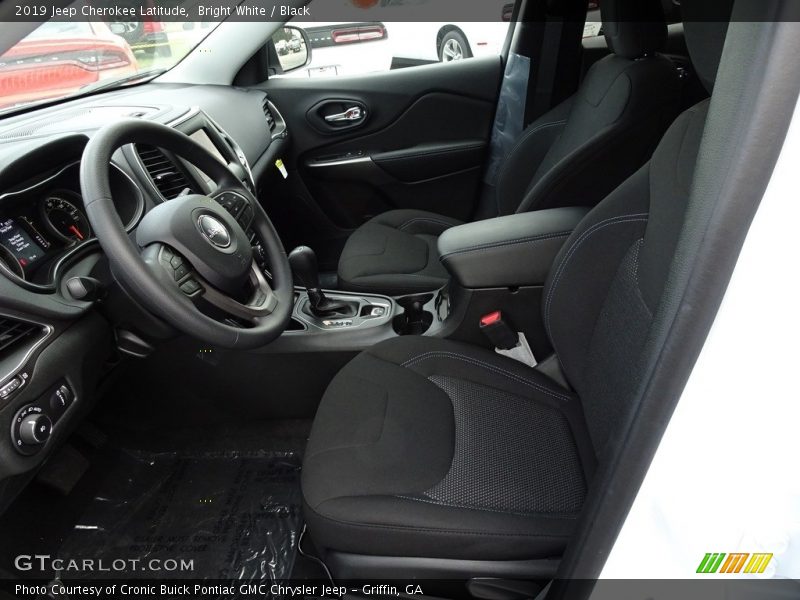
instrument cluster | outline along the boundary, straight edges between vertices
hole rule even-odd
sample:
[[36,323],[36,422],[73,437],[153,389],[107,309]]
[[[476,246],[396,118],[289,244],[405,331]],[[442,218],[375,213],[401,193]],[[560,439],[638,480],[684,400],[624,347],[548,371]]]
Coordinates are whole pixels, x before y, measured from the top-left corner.
[[[86,215],[78,179],[78,163],[73,163],[48,176],[44,176],[34,183],[24,188],[0,194],[0,265],[6,272],[26,281],[46,285],[52,283],[62,259],[95,240],[90,223]],[[116,206],[123,223],[132,227],[141,215],[142,209],[142,198],[141,193],[130,178],[118,168],[112,168],[111,173],[112,188]]]

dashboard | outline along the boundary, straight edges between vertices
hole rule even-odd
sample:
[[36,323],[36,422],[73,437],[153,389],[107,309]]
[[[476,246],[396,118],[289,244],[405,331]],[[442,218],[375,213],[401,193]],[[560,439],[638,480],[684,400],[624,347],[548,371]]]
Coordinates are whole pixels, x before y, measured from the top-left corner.
[[[176,332],[135,303],[115,278],[88,219],[80,186],[80,158],[90,137],[104,125],[122,118],[142,118],[168,125],[192,137],[232,171],[257,196],[277,174],[274,163],[287,149],[289,134],[282,116],[263,91],[211,86],[150,83],[0,119],[0,510],[25,484],[29,477],[90,409],[96,387],[123,354],[137,355],[134,332],[165,338]],[[125,145],[114,154],[109,170],[112,196],[119,219],[132,237],[147,211],[184,193],[213,194],[215,183],[192,165],[156,147]],[[67,284],[75,278],[95,280],[103,295],[92,298],[75,295]],[[33,439],[44,424],[49,433],[45,440]]]

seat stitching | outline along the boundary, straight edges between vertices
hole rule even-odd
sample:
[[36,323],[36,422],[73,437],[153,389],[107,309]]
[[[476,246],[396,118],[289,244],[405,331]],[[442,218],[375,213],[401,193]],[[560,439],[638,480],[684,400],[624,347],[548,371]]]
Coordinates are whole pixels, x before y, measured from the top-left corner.
[[648,314],[652,319],[653,315],[651,310],[644,298],[639,282],[638,271],[639,273],[639,260],[642,246],[644,242],[644,238],[640,238],[637,244],[634,261],[634,276],[635,290],[638,297]]
[[323,518],[333,522],[356,527],[385,529],[401,531],[412,531],[427,532],[437,534],[467,535],[472,536],[504,537],[505,538],[517,537],[534,538],[569,539],[570,535],[522,533],[509,533],[485,531],[466,531],[453,529],[399,526],[379,523],[371,524],[367,524],[344,520],[322,514],[318,508],[327,501],[341,499],[347,497],[338,497],[333,499],[325,500],[316,507],[309,507],[313,511]]
[[539,125],[529,131],[528,130],[524,131],[522,135],[509,152],[505,155],[503,167],[497,177],[497,187],[499,188],[510,166],[511,162],[509,159],[519,148],[525,141],[535,133],[541,130],[548,128],[566,124],[567,120],[563,118],[563,120],[545,123]]
[[567,402],[571,400],[571,397],[559,394],[550,390],[545,387],[525,379],[522,377],[504,369],[479,360],[452,352],[438,351],[433,351],[411,358],[400,365],[407,368],[416,364],[437,356],[441,356],[481,366],[491,371],[502,374],[525,385],[527,385],[545,394],[557,399]]
[[[408,281],[392,282],[380,282],[378,285],[384,290],[390,289],[396,291],[401,291],[407,289],[413,289],[417,291],[428,291],[436,289],[436,286],[442,286],[448,280],[428,275],[406,274],[388,274],[387,277],[417,277],[421,279],[429,279],[437,281],[421,281],[417,284]],[[354,291],[362,291],[366,292],[376,290],[375,286],[368,283],[359,283],[355,280],[362,280],[368,277],[376,277],[377,275],[372,275],[360,276],[353,280],[349,280],[340,277],[346,284],[348,288]]]
[[641,249],[644,239],[640,238],[638,241],[635,253],[634,262],[634,278],[638,285],[639,261],[640,253]]
[[372,441],[368,443],[353,444],[347,445],[341,445],[333,447],[328,447],[315,453],[311,454],[305,456],[304,460],[308,461],[314,458],[330,452],[373,446],[381,440],[386,424],[386,416],[388,405],[388,391],[384,389],[382,399],[384,400],[383,407],[383,415],[381,421],[381,428],[376,438]]
[[415,222],[428,222],[443,225],[447,227],[451,227],[455,226],[455,224],[443,220],[439,220],[431,218],[416,217],[409,220],[405,222],[396,229],[403,230],[409,225]]
[[454,255],[493,249],[512,245],[532,243],[539,241],[546,241],[551,239],[555,239],[567,237],[572,234],[570,230],[565,232],[541,234],[533,236],[506,241],[486,243],[468,247],[451,252],[441,256],[440,261]]
[[561,262],[554,277],[548,293],[545,305],[545,323],[548,334],[552,337],[550,322],[550,310],[555,290],[565,270],[567,265],[579,247],[592,235],[598,231],[612,225],[621,224],[629,222],[646,221],[649,213],[640,213],[613,217],[602,221],[594,225],[581,234],[569,249],[565,257]]
[[[380,256],[385,254],[387,250],[387,239],[384,233],[384,237],[382,238],[383,246],[382,251],[375,253],[362,253],[350,256],[342,256],[340,259],[340,264],[348,261],[364,257],[365,256]],[[390,227],[379,223],[376,223],[371,226],[385,227],[390,230]]]
[[407,500],[425,503],[436,506],[444,506],[461,509],[468,510],[489,512],[527,517],[538,516],[545,518],[549,518],[565,520],[573,520],[577,517],[577,513],[572,514],[564,513],[523,512],[507,511],[483,507],[478,507],[453,503],[440,502],[423,498],[419,498],[403,495],[395,495],[395,497]]

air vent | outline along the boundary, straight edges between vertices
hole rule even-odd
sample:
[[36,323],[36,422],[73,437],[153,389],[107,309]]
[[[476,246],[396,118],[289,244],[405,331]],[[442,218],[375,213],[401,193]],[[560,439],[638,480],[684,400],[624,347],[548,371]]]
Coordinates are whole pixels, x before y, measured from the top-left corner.
[[41,331],[41,327],[34,324],[6,317],[0,317],[0,354],[4,354],[25,339],[33,336]]
[[262,102],[262,108],[267,121],[270,132],[274,132],[276,125],[275,119],[273,114],[269,106],[269,100],[265,97]]
[[144,166],[158,190],[165,199],[170,200],[178,196],[187,188],[195,194],[196,191],[180,168],[158,148],[146,145],[137,145],[136,150]]

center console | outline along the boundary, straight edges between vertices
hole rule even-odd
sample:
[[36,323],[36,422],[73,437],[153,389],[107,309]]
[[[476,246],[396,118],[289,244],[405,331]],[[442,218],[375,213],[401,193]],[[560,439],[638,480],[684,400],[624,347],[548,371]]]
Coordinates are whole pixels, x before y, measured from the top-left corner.
[[403,335],[441,335],[448,322],[450,303],[447,288],[430,293],[398,297],[324,290],[325,297],[344,306],[342,310],[330,315],[319,315],[314,313],[310,294],[306,288],[297,287],[295,291],[295,299],[290,323],[285,333],[266,348],[271,352],[304,352],[308,351],[361,350],[381,341]]
[[297,284],[290,323],[285,333],[268,347],[269,351],[280,352],[334,351],[361,350],[381,341],[401,335],[435,335],[442,330],[449,313],[449,298],[446,290],[398,297],[327,290],[321,288],[315,253],[309,247],[301,246],[292,251],[288,257]]
[[270,346],[270,350],[295,352],[341,350],[361,350],[381,341],[402,335],[419,335],[445,337],[485,346],[489,343],[478,327],[481,316],[501,309],[518,331],[525,332],[536,354],[543,357],[552,352],[540,318],[541,293],[548,273],[563,244],[587,212],[587,208],[558,208],[484,220],[447,229],[438,240],[438,247],[442,262],[451,274],[451,282],[441,290],[397,297],[383,295],[321,290],[315,255],[309,247],[299,247],[289,254],[289,260],[298,285],[290,325],[285,334]]
[[394,304],[392,298],[377,296],[356,295],[334,292],[326,292],[326,298],[341,305],[342,309],[325,314],[319,314],[315,311],[307,290],[298,290],[292,315],[293,325],[300,325],[293,330],[312,330],[329,331],[375,327],[379,327],[386,324],[392,319]]

